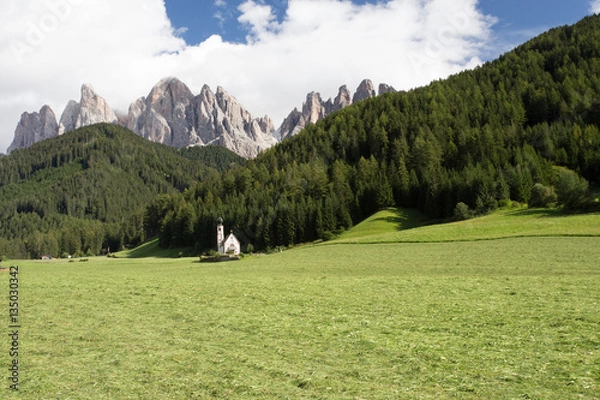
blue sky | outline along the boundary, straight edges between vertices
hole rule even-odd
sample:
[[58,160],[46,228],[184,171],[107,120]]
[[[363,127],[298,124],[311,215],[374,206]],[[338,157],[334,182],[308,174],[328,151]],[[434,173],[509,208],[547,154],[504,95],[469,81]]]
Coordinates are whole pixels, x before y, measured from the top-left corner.
[[487,14],[495,16],[498,20],[492,28],[498,39],[498,44],[519,44],[551,28],[563,25],[573,24],[589,14],[590,6],[589,2],[578,0],[571,1],[555,0],[484,0],[479,3],[482,11]]
[[[492,27],[494,36],[493,45],[495,46],[485,58],[493,58],[513,46],[521,43],[553,27],[568,24],[573,24],[590,13],[590,2],[579,0],[568,1],[562,0],[480,0],[478,6],[482,13],[495,17],[497,21]],[[175,28],[184,28],[185,32],[180,35],[190,45],[198,44],[215,34],[222,36],[224,40],[232,42],[244,42],[247,32],[243,25],[236,20],[241,14],[237,7],[245,1],[235,0],[208,1],[186,0],[166,0],[167,13]],[[260,3],[270,5],[278,20],[282,20],[285,16],[288,0],[277,0],[273,1],[256,1]],[[377,1],[353,0],[354,4],[377,3]]]
[[341,84],[353,91],[365,77],[375,84],[386,83],[400,90],[408,90],[482,64],[552,27],[574,23],[590,13],[600,11],[600,0],[353,0],[2,0],[0,11],[0,122],[0,153],[9,146],[22,112],[37,112],[47,103],[59,120],[68,100],[79,100],[81,84],[88,83],[119,113],[126,114],[131,103],[150,92],[151,88],[164,77],[177,76],[196,94],[206,84],[214,91],[220,86],[237,98],[253,116],[269,115],[277,128],[294,107],[301,107],[309,91],[318,91],[324,100],[335,97]]

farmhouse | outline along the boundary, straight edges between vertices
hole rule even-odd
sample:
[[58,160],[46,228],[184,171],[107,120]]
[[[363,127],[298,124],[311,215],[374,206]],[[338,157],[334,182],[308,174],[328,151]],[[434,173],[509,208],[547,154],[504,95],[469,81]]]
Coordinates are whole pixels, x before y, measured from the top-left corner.
[[217,221],[217,242],[218,252],[223,255],[228,254],[235,255],[239,255],[240,253],[241,246],[239,241],[233,233],[233,230],[225,239],[224,232],[223,220],[219,217]]

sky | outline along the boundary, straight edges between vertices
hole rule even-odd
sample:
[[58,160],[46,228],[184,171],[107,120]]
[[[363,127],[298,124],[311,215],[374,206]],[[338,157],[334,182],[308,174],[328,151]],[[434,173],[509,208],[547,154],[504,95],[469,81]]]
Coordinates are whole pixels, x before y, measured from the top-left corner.
[[119,112],[126,113],[130,104],[138,98],[147,95],[160,78],[176,76],[198,94],[205,83],[215,91],[219,85],[234,96],[255,116],[270,116],[277,127],[294,107],[300,107],[310,91],[319,91],[324,100],[337,94],[339,86],[346,84],[352,92],[365,77],[376,83],[387,83],[400,90],[408,90],[493,59],[552,27],[574,23],[587,15],[600,12],[600,0],[250,0],[6,0],[0,2],[0,153],[10,146],[21,113],[39,111],[44,104],[50,105],[59,119],[69,99],[79,100],[81,84],[88,83]]

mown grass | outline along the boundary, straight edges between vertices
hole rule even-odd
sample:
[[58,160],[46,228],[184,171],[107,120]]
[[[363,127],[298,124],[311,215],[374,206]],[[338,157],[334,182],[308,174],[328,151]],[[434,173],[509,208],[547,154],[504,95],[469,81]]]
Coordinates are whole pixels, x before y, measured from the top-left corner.
[[[308,246],[268,256],[249,257],[234,263],[202,264],[191,258],[110,259],[93,257],[87,263],[49,262],[21,262],[22,354],[21,389],[18,395],[5,391],[6,398],[33,399],[224,399],[287,399],[309,398],[330,399],[524,399],[600,399],[600,237],[527,237],[494,240],[429,243],[339,244]],[[4,364],[8,363],[8,351],[1,351]],[[523,215],[523,226],[534,216]]]

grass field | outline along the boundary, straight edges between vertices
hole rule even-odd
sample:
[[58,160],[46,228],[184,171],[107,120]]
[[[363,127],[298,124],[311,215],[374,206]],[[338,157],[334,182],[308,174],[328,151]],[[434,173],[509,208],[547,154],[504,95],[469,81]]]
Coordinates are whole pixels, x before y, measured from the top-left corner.
[[346,244],[408,243],[469,241],[525,237],[600,237],[600,213],[567,215],[558,209],[538,209],[518,208],[516,209],[504,209],[486,216],[465,221],[443,224],[428,225],[424,216],[413,210],[399,209],[386,210],[376,214],[329,243]]
[[[5,389],[0,394],[1,398],[38,399],[306,399],[600,399],[600,241],[597,215],[561,217],[540,211],[512,215],[507,211],[464,224],[420,227],[420,217],[401,210],[383,212],[331,243],[302,247],[273,255],[248,257],[239,262],[200,265],[195,258],[91,259],[86,262],[48,261],[20,262],[20,391],[17,395]],[[9,336],[0,342],[3,365],[8,365]],[[534,235],[546,224],[549,238]],[[3,286],[8,290],[8,274],[2,272]]]

